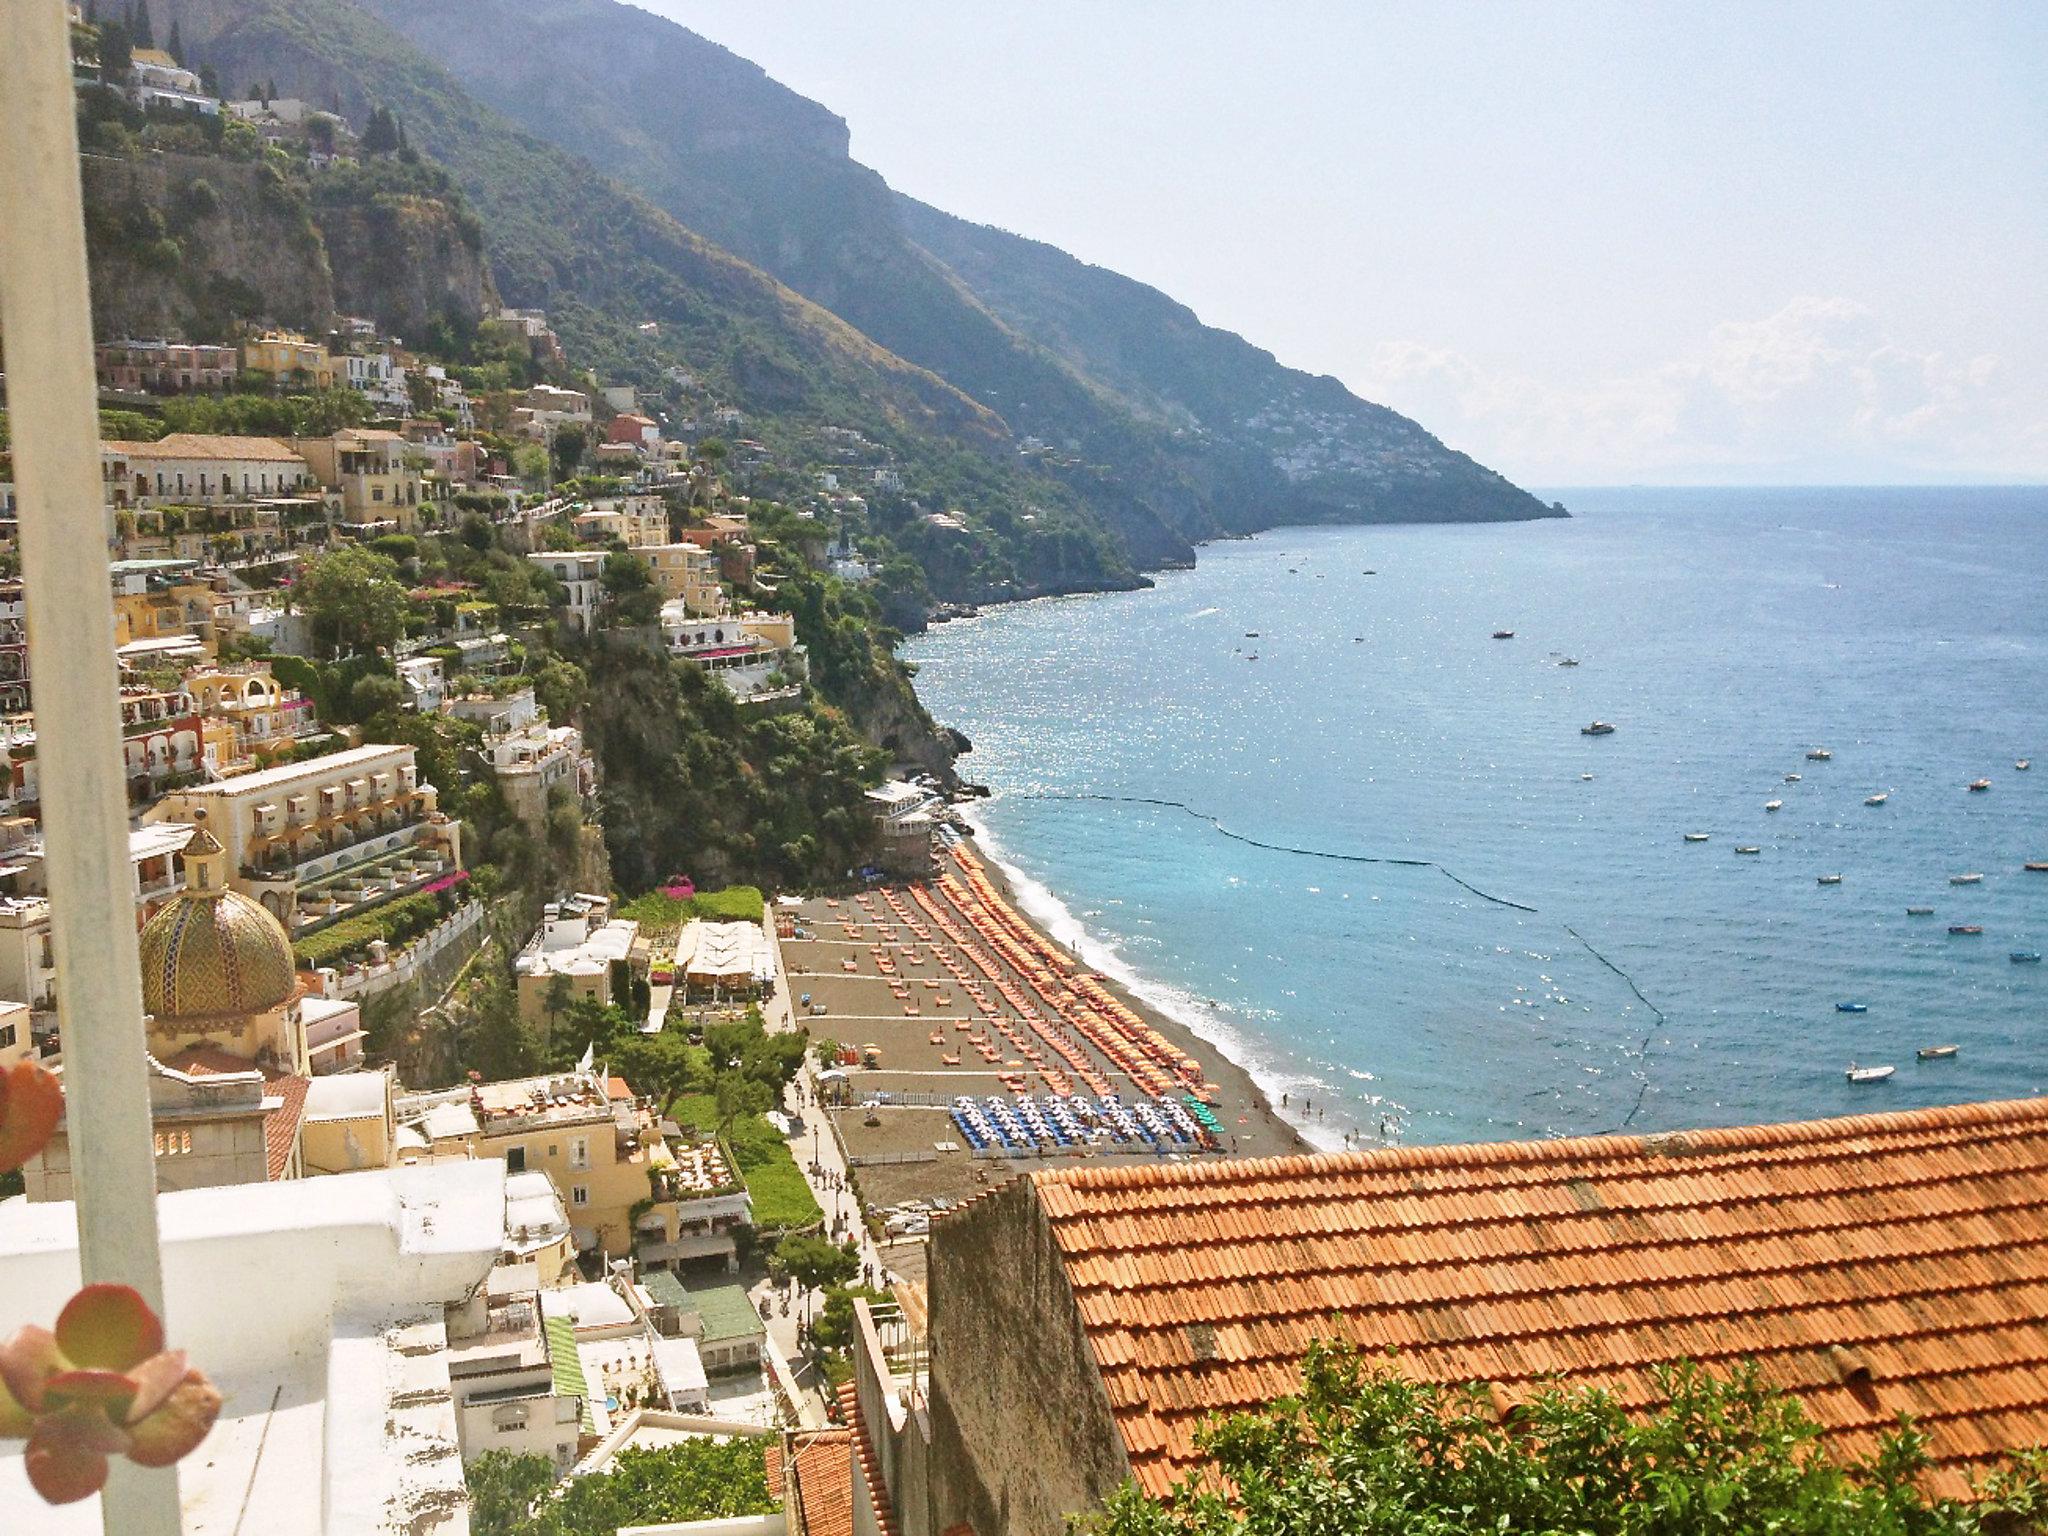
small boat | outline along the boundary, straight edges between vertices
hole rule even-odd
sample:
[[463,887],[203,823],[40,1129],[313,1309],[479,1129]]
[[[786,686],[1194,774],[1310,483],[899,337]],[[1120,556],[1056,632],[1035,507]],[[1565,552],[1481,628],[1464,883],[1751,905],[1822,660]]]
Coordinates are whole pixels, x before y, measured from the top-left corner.
[[1511,630],[1497,630],[1492,633],[1492,638],[1496,640],[1508,640],[1514,638],[1515,632]]
[[1376,569],[1372,569],[1368,568],[1361,573],[1365,576],[1375,576],[1377,573]]
[[1992,782],[1987,778],[1981,778],[1970,783],[1967,788],[1971,793],[1989,791]]
[[1612,723],[1597,720],[1582,728],[1581,734],[1588,736],[1602,736],[1615,733],[1616,728]]
[[1921,1048],[1916,1053],[1920,1060],[1950,1059],[1957,1055],[1959,1048],[1955,1043]]
[[1934,908],[1930,906],[1909,906],[1906,910],[1906,915],[1916,917],[1933,916]]
[[1881,806],[1888,801],[1888,792],[1869,795],[1864,802],[1865,806],[1874,807]]
[[1759,845],[1743,845],[1736,847],[1735,852],[1739,855],[1759,855],[1761,850]]
[[1790,784],[1802,782],[1802,774],[1795,772],[1791,772],[1784,775],[1784,782]]
[[2027,872],[2048,873],[2048,859],[2039,861],[2027,861],[2023,867]]
[[1578,667],[1581,663],[1576,657],[1566,657],[1559,660],[1558,666],[1563,667]]
[[1709,840],[1710,834],[1702,832],[1688,832],[1683,834],[1683,840],[1687,843],[1704,843]]
[[1823,747],[1816,747],[1808,751],[1805,755],[1808,761],[1826,761],[1831,760],[1831,751]]
[[1256,631],[1246,631],[1244,637],[1247,638],[1260,638],[1260,632]]
[[1580,776],[1581,782],[1588,782],[1594,780],[1594,775],[1590,772],[1583,772]]
[[1957,936],[1974,936],[1983,934],[1983,929],[1981,925],[1971,924],[1959,924],[1948,927],[1949,934]]
[[1767,812],[1776,812],[1782,808],[1783,802],[1781,799],[1773,799],[1765,803],[1764,808]]
[[1896,1068],[1891,1065],[1867,1067],[1859,1067],[1852,1063],[1845,1073],[1847,1080],[1852,1083],[1865,1084],[1885,1081],[1895,1074]]
[[2030,759],[2021,758],[2016,760],[2014,766],[2016,771],[2028,771],[2031,766]]
[[1953,886],[1960,886],[1980,884],[1983,878],[1981,873],[1973,872],[1949,876],[1949,883]]
[[1836,886],[1842,883],[1842,875],[1837,874],[1822,874],[1817,877],[1817,884],[1824,886]]
[[1838,1012],[1853,1014],[1862,1014],[1868,1012],[1868,1004],[1857,1001],[1839,1001],[1834,1005]]
[[2041,964],[2042,957],[2040,951],[2024,950],[2011,951],[2008,958],[2012,964]]

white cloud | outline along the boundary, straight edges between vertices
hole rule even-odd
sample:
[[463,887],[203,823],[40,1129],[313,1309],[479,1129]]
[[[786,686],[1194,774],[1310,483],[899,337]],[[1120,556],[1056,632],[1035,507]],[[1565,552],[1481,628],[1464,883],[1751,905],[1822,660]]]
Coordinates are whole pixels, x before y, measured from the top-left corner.
[[1991,355],[1964,357],[1913,350],[1892,338],[1878,316],[1846,297],[1802,297],[1765,319],[1723,322],[1686,355],[1646,372],[1567,387],[1485,369],[1460,354],[1409,340],[1382,345],[1355,383],[1360,393],[1411,414],[1444,440],[1527,484],[1659,479],[1729,482],[2048,477],[2048,373],[2037,358],[2023,373]]

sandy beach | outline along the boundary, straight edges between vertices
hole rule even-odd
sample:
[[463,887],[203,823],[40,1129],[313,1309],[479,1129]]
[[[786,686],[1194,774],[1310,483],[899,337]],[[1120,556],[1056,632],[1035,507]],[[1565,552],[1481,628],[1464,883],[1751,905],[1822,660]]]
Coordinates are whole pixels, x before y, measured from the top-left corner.
[[799,936],[781,941],[792,1002],[813,1037],[853,1047],[879,1064],[848,1067],[846,1085],[852,1105],[834,1116],[872,1204],[890,1204],[907,1198],[962,1197],[1033,1168],[1093,1157],[1127,1161],[1160,1156],[1148,1143],[1049,1150],[1036,1156],[974,1157],[962,1143],[946,1107],[956,1097],[1114,1093],[1130,1104],[1162,1091],[1177,1099],[1191,1089],[1206,1098],[1219,1128],[1210,1146],[1166,1152],[1173,1157],[1259,1157],[1309,1150],[1296,1131],[1273,1110],[1249,1074],[1190,1030],[1072,959],[1024,917],[998,867],[969,842],[941,853],[935,879],[852,896],[808,898],[793,914]]

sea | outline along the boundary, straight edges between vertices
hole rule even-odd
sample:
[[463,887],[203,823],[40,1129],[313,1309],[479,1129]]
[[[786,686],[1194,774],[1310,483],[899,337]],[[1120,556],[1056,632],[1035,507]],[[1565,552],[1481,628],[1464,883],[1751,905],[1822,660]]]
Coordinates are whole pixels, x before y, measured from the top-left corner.
[[[2048,1090],[2048,966],[2010,958],[2048,949],[2048,857],[2048,488],[1612,489],[1547,490],[1573,517],[1531,524],[1288,529],[1202,547],[1194,570],[1162,574],[1152,589],[1005,605],[916,637],[904,647],[933,715],[973,740],[960,771],[992,791],[971,816],[1030,911],[1059,937],[1241,1062],[1318,1146],[1664,1131],[2029,1095]],[[1850,1083],[1851,1065],[1897,1067],[1887,1081]]]

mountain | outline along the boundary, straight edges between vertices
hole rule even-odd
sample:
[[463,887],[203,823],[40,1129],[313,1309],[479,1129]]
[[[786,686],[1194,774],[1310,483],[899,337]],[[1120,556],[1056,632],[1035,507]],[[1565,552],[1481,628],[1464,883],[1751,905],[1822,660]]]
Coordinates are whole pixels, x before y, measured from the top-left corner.
[[966,223],[892,193],[880,176],[850,159],[844,120],[775,82],[756,66],[678,25],[618,0],[359,0],[527,131],[584,157],[678,218],[999,414],[1014,437],[1044,441],[1056,473],[1074,458],[1097,472],[1075,489],[1093,499],[1141,566],[1180,559],[1183,540],[1297,521],[1482,520],[1553,516],[1552,510],[1392,411],[1355,398],[1339,381],[1291,370],[1235,335],[1209,327],[1158,291],[1024,239]]
[[281,94],[339,110],[359,127],[380,103],[397,112],[413,145],[451,173],[478,218],[496,292],[510,305],[546,309],[573,362],[661,397],[676,369],[700,381],[711,396],[747,410],[747,430],[796,463],[808,434],[825,425],[858,429],[901,463],[908,492],[881,515],[885,531],[921,538],[921,506],[965,508],[957,581],[932,583],[937,596],[975,600],[1127,585],[1137,581],[1128,550],[1186,547],[1139,511],[1117,526],[1075,490],[1019,461],[1004,418],[926,368],[915,365],[610,178],[592,163],[522,130],[480,101],[427,54],[350,0],[168,0],[157,9],[158,26],[178,21],[187,48],[227,85],[266,80]]

